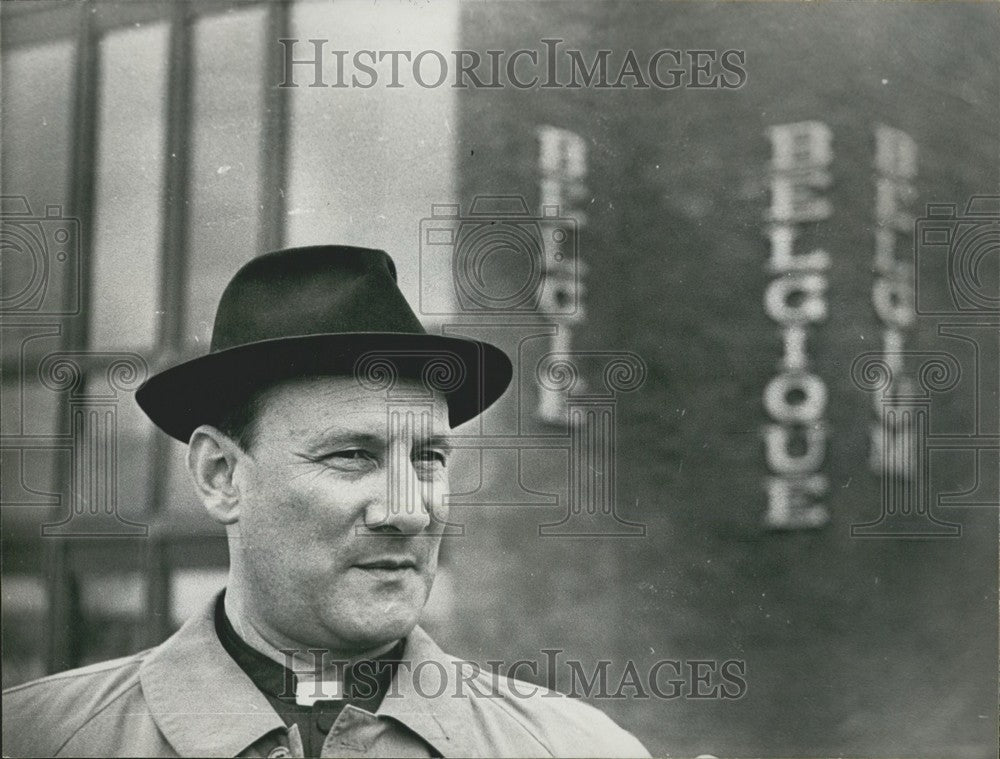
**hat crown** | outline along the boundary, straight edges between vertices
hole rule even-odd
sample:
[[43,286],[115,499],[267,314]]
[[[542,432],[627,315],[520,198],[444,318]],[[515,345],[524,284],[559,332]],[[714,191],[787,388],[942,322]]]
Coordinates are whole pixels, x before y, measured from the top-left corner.
[[213,352],[266,340],[312,335],[366,332],[422,334],[426,332],[398,287],[394,262],[385,251],[349,246],[312,246],[275,251],[253,259],[241,268],[226,287],[217,310],[211,346]]
[[494,345],[459,336],[428,334],[398,288],[394,263],[385,251],[347,246],[316,246],[276,251],[251,260],[232,278],[219,301],[210,352],[158,372],[136,390],[136,401],[156,425],[176,439],[186,443],[200,424],[217,424],[238,404],[266,385],[300,375],[354,375],[360,367],[379,366],[378,383],[404,376],[424,381],[447,398],[451,427],[474,418],[500,397],[511,381],[513,368],[509,357]]

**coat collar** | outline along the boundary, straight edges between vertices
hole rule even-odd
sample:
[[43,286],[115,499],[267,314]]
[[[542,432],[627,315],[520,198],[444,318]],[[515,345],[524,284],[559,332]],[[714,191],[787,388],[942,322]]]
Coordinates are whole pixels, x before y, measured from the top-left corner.
[[[285,729],[285,724],[262,694],[222,646],[214,629],[214,599],[146,658],[139,670],[141,684],[156,725],[180,756],[237,756],[270,732]],[[470,755],[472,747],[465,738],[472,713],[467,694],[457,695],[459,667],[470,665],[445,654],[419,626],[409,634],[402,658],[409,666],[401,666],[377,714],[405,725],[446,757]]]
[[286,726],[263,695],[224,649],[215,631],[213,615],[215,598],[191,618],[169,639],[153,651],[140,667],[139,674],[142,687],[157,726],[179,754],[185,757],[210,756],[236,756],[269,732]]
[[445,654],[422,628],[416,626],[407,638],[401,664],[396,673],[395,679],[376,714],[397,720],[424,739],[444,757],[473,756],[475,747],[467,740],[472,716],[468,683],[460,683],[460,674],[472,665]]

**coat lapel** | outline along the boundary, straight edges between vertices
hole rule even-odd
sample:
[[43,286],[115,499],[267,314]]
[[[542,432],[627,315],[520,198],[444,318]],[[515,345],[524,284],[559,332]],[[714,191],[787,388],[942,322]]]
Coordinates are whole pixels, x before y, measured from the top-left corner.
[[179,631],[157,648],[140,667],[139,675],[144,694],[157,726],[178,753],[186,757],[207,756],[234,757],[268,733],[286,726],[264,696],[223,648],[215,631],[213,613],[215,602],[214,598],[204,609],[186,622]]
[[[286,727],[269,702],[223,648],[214,629],[214,599],[144,661],[139,672],[143,691],[156,725],[180,756],[235,757],[272,731]],[[444,653],[419,626],[409,635],[402,659],[410,665],[397,671],[395,680],[377,713],[405,725],[446,757],[471,756],[476,752],[468,734],[473,716],[469,693],[457,694],[459,667],[468,665]]]
[[437,750],[444,757],[475,756],[475,745],[470,739],[473,714],[467,684],[465,693],[458,692],[458,667],[470,665],[444,653],[420,627],[416,627],[408,637],[402,658],[408,665],[397,670],[396,679],[378,710],[378,715],[395,719],[417,734]]

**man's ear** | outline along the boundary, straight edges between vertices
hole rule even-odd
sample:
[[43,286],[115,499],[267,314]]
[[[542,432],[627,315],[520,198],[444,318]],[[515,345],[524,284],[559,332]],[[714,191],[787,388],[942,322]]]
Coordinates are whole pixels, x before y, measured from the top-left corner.
[[197,491],[209,515],[219,523],[227,525],[237,522],[239,518],[240,492],[235,480],[235,468],[242,452],[234,441],[216,428],[208,425],[203,425],[194,430],[188,443],[187,465]]

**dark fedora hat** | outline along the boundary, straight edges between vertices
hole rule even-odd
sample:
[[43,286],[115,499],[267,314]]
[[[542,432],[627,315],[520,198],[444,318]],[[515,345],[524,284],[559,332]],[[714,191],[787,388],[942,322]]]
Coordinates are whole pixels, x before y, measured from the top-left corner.
[[264,386],[283,379],[319,374],[352,375],[371,389],[388,390],[395,378],[417,378],[447,398],[451,427],[476,417],[502,395],[513,376],[509,356],[494,346],[477,340],[428,334],[398,288],[394,263],[384,251],[346,246],[318,246],[279,250],[253,259],[238,271],[220,298],[209,354],[159,372],[136,390],[136,402],[159,428],[184,443],[198,425],[219,423],[234,406]]

